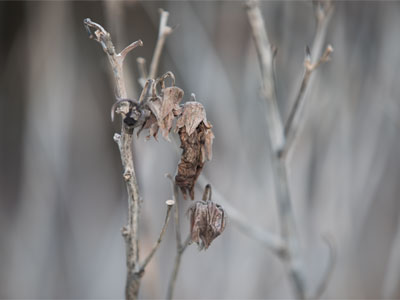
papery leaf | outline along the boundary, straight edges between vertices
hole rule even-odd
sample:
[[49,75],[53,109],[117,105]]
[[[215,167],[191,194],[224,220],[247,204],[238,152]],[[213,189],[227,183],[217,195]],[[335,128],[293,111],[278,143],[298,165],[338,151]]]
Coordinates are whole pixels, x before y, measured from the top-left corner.
[[226,222],[226,216],[223,208],[219,205],[211,201],[198,201],[189,209],[190,215],[190,226],[191,240],[199,245],[200,250],[208,248],[213,240],[217,237],[224,231]]
[[188,102],[187,101],[184,105],[182,114],[178,120],[176,126],[176,130],[178,130],[184,126],[186,127],[186,131],[189,136],[192,134],[202,121],[208,126],[208,122],[207,122],[205,110],[202,104],[198,102],[192,101]]

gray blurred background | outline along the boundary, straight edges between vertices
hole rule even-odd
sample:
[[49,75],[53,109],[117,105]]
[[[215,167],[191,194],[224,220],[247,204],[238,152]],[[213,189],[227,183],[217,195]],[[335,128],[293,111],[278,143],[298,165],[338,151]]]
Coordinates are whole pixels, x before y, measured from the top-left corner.
[[[185,100],[193,91],[205,106],[215,134],[213,160],[205,166],[204,173],[212,184],[228,201],[256,224],[272,232],[279,233],[279,227],[269,158],[264,103],[260,96],[260,72],[247,18],[242,2],[217,1],[201,2],[116,2],[0,2],[0,298],[123,298],[125,282],[125,251],[120,229],[126,222],[127,204],[118,149],[111,136],[119,130],[119,122],[110,123],[110,108],[114,100],[114,90],[107,59],[99,44],[88,39],[82,20],[87,17],[103,25],[111,33],[118,51],[134,40],[142,39],[145,45],[129,54],[125,65],[130,97],[138,98],[136,58],[141,55],[150,63],[158,32],[159,7],[170,11],[169,25],[180,25],[168,38],[158,73],[174,71],[179,86],[185,90]],[[335,2],[335,10],[327,34],[327,40],[335,49],[332,61],[320,67],[309,90],[304,125],[289,165],[291,190],[296,220],[304,255],[307,286],[313,290],[327,263],[328,253],[320,234],[331,233],[336,241],[337,262],[323,298],[400,298],[400,217],[399,213],[400,93],[400,3],[387,1]],[[229,220],[226,230],[207,251],[199,252],[193,245],[184,253],[175,293],[176,298],[293,298],[284,267],[280,260],[261,244],[238,231]],[[261,6],[272,43],[278,47],[277,66],[279,107],[286,118],[303,71],[304,47],[312,43],[315,27],[312,4],[307,1],[261,2]],[[179,158],[173,145],[163,140],[146,142],[143,136],[135,142],[137,173],[143,201],[140,225],[141,255],[145,255],[157,237],[165,215],[165,200],[171,198],[170,184],[163,174],[174,173]],[[147,269],[141,288],[141,298],[164,298],[175,255],[174,230],[171,222],[161,247]],[[184,234],[188,231],[188,220],[183,217]],[[182,211],[186,210],[190,203],[185,203]]]

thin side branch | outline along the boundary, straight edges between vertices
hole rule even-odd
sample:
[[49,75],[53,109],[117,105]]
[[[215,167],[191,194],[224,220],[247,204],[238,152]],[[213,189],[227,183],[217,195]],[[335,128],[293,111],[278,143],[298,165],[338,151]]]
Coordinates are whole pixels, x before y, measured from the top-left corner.
[[[317,33],[313,45],[313,49],[311,53],[307,51],[306,61],[305,65],[306,69],[302,84],[292,112],[290,114],[289,121],[284,131],[282,123],[281,117],[276,104],[277,100],[274,88],[276,84],[273,69],[273,52],[268,37],[261,12],[256,1],[247,1],[247,8],[248,17],[257,51],[262,75],[263,95],[267,103],[267,123],[268,127],[270,144],[272,149],[272,155],[271,159],[281,228],[281,236],[285,244],[284,248],[285,252],[281,256],[286,263],[288,273],[295,294],[297,298],[303,299],[307,297],[307,287],[303,275],[301,260],[301,253],[295,223],[294,215],[291,202],[290,191],[285,160],[288,147],[292,144],[292,140],[288,141],[288,137],[292,137],[298,126],[295,122],[300,114],[304,96],[312,71],[316,69],[320,64],[328,60],[333,49],[329,46],[323,55],[315,63],[312,58],[321,56],[319,55],[326,32],[327,25],[331,14],[332,8],[330,1],[316,1]],[[320,286],[324,287],[324,282],[329,276],[329,269],[324,277]]]
[[177,277],[180,266],[182,256],[187,247],[190,243],[191,239],[190,234],[186,239],[183,245],[178,249],[177,250],[177,254],[175,258],[175,261],[173,271],[171,276],[170,279],[168,287],[166,299],[170,300],[171,299],[173,298],[174,290]]
[[301,84],[295,100],[291,111],[285,125],[285,130],[286,142],[283,150],[281,153],[282,156],[286,156],[288,151],[292,146],[298,133],[299,125],[304,109],[305,99],[305,95],[312,73],[322,64],[330,60],[331,54],[333,51],[332,45],[328,45],[325,50],[322,56],[315,63],[311,63],[311,57],[310,50],[306,51],[306,55],[304,63],[305,68]]
[[169,27],[167,24],[169,14],[168,12],[161,9],[160,10],[160,15],[161,13],[159,29],[159,34],[157,42],[150,67],[149,76],[149,78],[155,79],[157,76],[157,71],[162,51],[164,45],[167,37],[169,35],[173,32],[173,28]]
[[144,87],[146,80],[147,77],[148,79],[148,76],[146,62],[145,58],[141,57],[138,57],[137,60],[138,69],[140,77],[139,78],[139,84],[143,87]]
[[[123,169],[123,176],[126,186],[128,194],[128,224],[122,228],[122,234],[125,240],[126,245],[127,275],[126,287],[125,291],[126,299],[137,299],[140,285],[141,276],[138,272],[139,251],[138,236],[139,204],[140,199],[133,158],[133,128],[128,127],[121,121],[121,134],[115,134],[113,139],[117,142],[120,152]],[[123,50],[120,54],[116,53],[110,34],[100,25],[88,19],[84,19],[84,25],[88,32],[90,37],[100,43],[110,62],[116,84],[116,89],[118,98],[127,98],[127,92],[125,86],[123,71],[123,60],[127,53],[138,46],[144,45],[140,40],[133,43]],[[123,116],[128,112],[128,106],[119,110]]]
[[270,42],[266,31],[263,17],[256,1],[247,1],[247,9],[248,19],[251,26],[253,36],[260,64],[262,79],[262,93],[267,105],[266,115],[267,123],[269,130],[272,149],[274,153],[278,153],[282,149],[285,142],[283,126],[277,103],[273,68],[274,54],[275,52]]
[[285,124],[285,136],[287,141],[281,155],[286,157],[293,145],[299,130],[306,99],[305,95],[314,70],[318,68],[321,64],[329,60],[333,49],[331,45],[327,46],[324,53],[321,55],[322,52],[327,30],[333,11],[333,6],[331,1],[314,1],[314,12],[317,25],[314,39],[311,50],[307,47],[306,55],[304,65],[305,69],[303,75],[299,90],[296,96],[288,118]]
[[253,36],[259,59],[262,75],[263,95],[267,104],[267,123],[270,143],[272,150],[271,160],[273,171],[275,187],[277,197],[278,211],[280,218],[281,236],[286,245],[286,252],[284,256],[290,280],[294,291],[297,298],[304,299],[306,288],[302,272],[299,268],[300,254],[299,244],[297,234],[291,202],[289,186],[285,161],[281,159],[279,155],[285,144],[285,139],[283,126],[280,114],[277,105],[276,93],[274,89],[275,85],[273,73],[273,53],[265,27],[264,21],[257,1],[247,1],[247,7],[248,19],[251,26]]
[[[285,244],[283,240],[278,236],[271,233],[266,230],[251,224],[251,221],[241,214],[242,213],[229,203],[218,190],[214,186],[213,191],[213,195],[214,201],[222,206],[226,212],[229,217],[229,220],[243,233],[247,236],[256,240],[276,254],[280,255],[285,252]],[[204,177],[204,175],[200,175],[198,179],[199,186],[204,186],[209,180]]]
[[139,46],[143,46],[143,42],[140,40],[139,40],[132,43],[126,47],[117,55],[121,61],[122,64],[127,54],[134,49]]
[[320,299],[322,295],[326,289],[327,285],[330,280],[332,276],[333,272],[336,262],[337,253],[336,252],[336,248],[333,239],[328,235],[324,236],[323,237],[323,241],[327,244],[329,252],[329,259],[328,264],[323,275],[322,274],[320,282],[317,286],[316,292],[312,298],[313,299]]
[[170,218],[172,206],[176,203],[172,200],[167,200],[167,210],[165,219],[164,224],[161,231],[158,239],[154,245],[151,251],[145,259],[142,264],[140,268],[140,272],[144,272],[145,269],[148,263],[149,263],[159,247],[161,243],[163,237],[166,231],[168,223]]
[[174,179],[169,173],[165,175],[170,179],[173,192],[173,199],[176,203],[175,208],[175,221],[176,243],[176,254],[174,266],[172,273],[170,277],[168,287],[166,299],[172,299],[174,291],[176,281],[179,269],[182,256],[187,247],[190,243],[191,239],[190,234],[184,242],[183,245],[181,240],[180,223],[179,211],[178,198],[179,191]]

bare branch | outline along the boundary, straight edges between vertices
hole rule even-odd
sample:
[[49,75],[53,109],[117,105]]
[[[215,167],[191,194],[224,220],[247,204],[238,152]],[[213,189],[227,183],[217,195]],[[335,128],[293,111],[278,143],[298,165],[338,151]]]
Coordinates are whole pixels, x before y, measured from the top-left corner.
[[177,185],[175,183],[174,178],[170,175],[172,174],[166,174],[166,176],[171,182],[171,186],[173,193],[173,199],[175,202],[175,213],[174,215],[175,219],[175,223],[176,239],[177,249],[180,249],[181,245],[180,225],[179,210],[178,197],[178,193],[179,193]]
[[167,210],[165,219],[164,224],[161,231],[158,239],[154,245],[151,251],[142,264],[140,268],[140,273],[144,272],[145,269],[147,265],[150,261],[159,247],[159,246],[166,231],[169,219],[170,219],[170,215],[172,207],[175,203],[175,201],[173,200],[167,200],[166,205],[167,203]]
[[257,52],[259,58],[262,76],[262,92],[267,104],[266,117],[270,133],[271,145],[273,152],[278,153],[283,147],[285,141],[283,129],[283,125],[277,104],[273,67],[274,55],[274,50],[268,38],[267,32],[266,32],[263,18],[256,1],[248,1],[246,7],[247,9],[248,19],[251,26],[253,36]]
[[333,272],[336,263],[336,259],[337,255],[336,252],[336,248],[332,237],[328,235],[324,235],[326,236],[323,236],[323,241],[327,244],[329,252],[329,259],[328,264],[323,275],[322,274],[320,282],[318,285],[315,294],[312,298],[313,299],[317,299],[321,298],[322,295],[326,289],[328,282],[329,282]]
[[[137,299],[140,285],[141,274],[138,273],[139,250],[138,235],[139,201],[140,199],[133,158],[133,128],[127,127],[122,120],[121,125],[121,134],[115,134],[113,139],[117,142],[120,152],[123,169],[123,176],[126,186],[128,194],[128,224],[122,228],[122,234],[125,240],[126,246],[127,272],[126,291],[125,289],[126,299]],[[110,35],[102,26],[88,19],[84,19],[84,25],[88,32],[90,37],[100,43],[104,51],[107,55],[112,68],[113,74],[116,84],[116,89],[118,98],[127,98],[123,70],[123,59],[127,53],[136,47],[143,44],[140,40],[133,43],[123,50],[123,54],[117,54]],[[120,111],[123,116],[128,112],[126,107],[125,112],[121,107]]]
[[134,49],[139,46],[143,46],[143,42],[140,40],[139,40],[132,43],[123,49],[117,56],[120,57],[121,61],[121,63],[123,62],[127,54]]
[[146,61],[143,57],[138,57],[137,60],[138,69],[140,76],[140,77],[138,80],[140,85],[141,85],[143,89],[146,81],[146,78],[148,78],[147,70]]
[[190,234],[189,234],[184,243],[178,250],[176,255],[175,260],[173,271],[171,275],[168,287],[166,299],[170,300],[173,296],[176,281],[179,269],[182,256],[188,245],[190,244],[191,238]]
[[179,208],[178,203],[178,193],[179,195],[178,187],[175,183],[174,178],[170,174],[166,174],[166,177],[170,179],[173,192],[173,199],[176,203],[175,208],[175,220],[176,242],[176,254],[174,266],[173,271],[170,277],[167,293],[166,299],[172,299],[175,285],[179,269],[182,255],[190,243],[191,239],[190,233],[183,244],[182,244],[181,240],[180,225]]
[[169,14],[170,13],[161,9],[160,10],[160,15],[161,13],[159,29],[159,34],[157,42],[150,67],[149,76],[149,78],[155,79],[157,76],[157,71],[163,47],[165,43],[167,36],[173,32],[173,28],[169,27],[167,24]]
[[306,288],[302,273],[299,267],[300,255],[299,245],[291,203],[289,186],[285,161],[279,157],[285,143],[285,139],[282,121],[277,105],[273,68],[273,53],[265,27],[263,18],[257,1],[247,1],[247,7],[248,19],[251,26],[253,36],[259,59],[259,61],[262,72],[263,95],[267,104],[267,123],[270,143],[272,150],[271,160],[273,171],[275,188],[277,197],[278,210],[280,218],[281,236],[285,243],[286,247],[285,255],[282,255],[287,266],[290,280],[297,298],[304,299]]
[[292,145],[296,137],[298,131],[299,125],[298,125],[301,119],[304,106],[305,102],[305,98],[304,96],[307,89],[310,78],[314,70],[315,70],[322,64],[330,60],[330,56],[333,51],[332,45],[328,45],[322,56],[315,63],[311,63],[311,55],[309,49],[306,53],[304,64],[305,69],[299,91],[297,95],[287,121],[285,125],[285,130],[286,142],[283,151],[281,152],[281,156],[286,156]]
[[317,22],[316,31],[311,51],[307,48],[305,60],[304,64],[305,68],[299,90],[296,97],[288,118],[285,125],[285,136],[287,141],[281,155],[286,157],[292,147],[296,138],[302,119],[302,113],[304,109],[306,99],[305,95],[314,70],[322,64],[330,59],[330,54],[334,51],[331,45],[327,46],[324,53],[321,56],[327,30],[333,11],[333,6],[331,1],[313,1],[314,5],[314,10],[316,22]]
[[[268,232],[268,231],[259,227],[252,225],[250,220],[246,219],[246,217],[242,215],[240,211],[238,210],[227,201],[218,190],[214,186],[213,191],[213,195],[214,201],[222,206],[226,212],[229,217],[229,220],[241,231],[247,236],[252,238],[259,242],[275,253],[280,255],[281,253],[285,252],[285,244],[283,240],[278,236]],[[202,186],[206,185],[209,181],[203,176],[205,175],[200,175],[198,179],[198,184]]]

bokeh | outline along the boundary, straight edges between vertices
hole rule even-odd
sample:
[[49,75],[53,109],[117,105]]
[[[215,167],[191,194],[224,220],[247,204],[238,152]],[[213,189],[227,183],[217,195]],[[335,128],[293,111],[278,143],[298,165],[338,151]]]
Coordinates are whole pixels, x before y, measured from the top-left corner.
[[[0,298],[67,299],[123,298],[126,271],[124,242],[119,231],[127,219],[127,199],[118,149],[112,138],[121,123],[110,121],[110,109],[116,98],[107,58],[98,43],[89,40],[82,21],[88,17],[101,24],[110,32],[118,51],[134,40],[143,39],[144,46],[133,51],[126,59],[125,72],[130,97],[138,98],[139,90],[136,57],[144,57],[150,63],[158,33],[159,7],[171,12],[167,23],[178,26],[167,39],[158,74],[172,71],[187,100],[193,92],[206,109],[215,134],[213,160],[205,165],[204,174],[215,189],[254,224],[274,233],[279,233],[279,222],[274,189],[264,103],[260,93],[260,70],[243,1],[176,1],[28,2],[0,2]],[[307,94],[304,125],[288,165],[290,186],[297,228],[300,240],[307,288],[314,290],[328,262],[328,250],[321,237],[326,233],[333,237],[337,254],[335,269],[322,298],[400,298],[400,292],[400,159],[400,83],[400,3],[388,1],[337,1],[325,42],[334,45],[332,60],[318,68]],[[279,258],[263,245],[239,231],[228,215],[228,223],[224,233],[214,241],[208,250],[199,252],[192,244],[184,254],[174,295],[179,299],[294,298],[285,267]],[[276,61],[277,86],[280,112],[287,117],[303,73],[304,49],[313,42],[315,23],[311,1],[265,1],[260,4],[271,41],[278,49]],[[142,199],[140,222],[141,258],[146,255],[157,238],[165,217],[166,201],[173,194],[164,173],[174,174],[179,158],[175,145],[162,139],[146,141],[144,135],[134,141],[136,167]],[[140,293],[141,298],[164,298],[175,257],[175,235],[171,221],[161,247],[146,270]],[[189,199],[182,206],[182,234],[188,233],[189,225],[185,212],[191,203]],[[200,198],[203,186],[196,189],[196,198]]]

